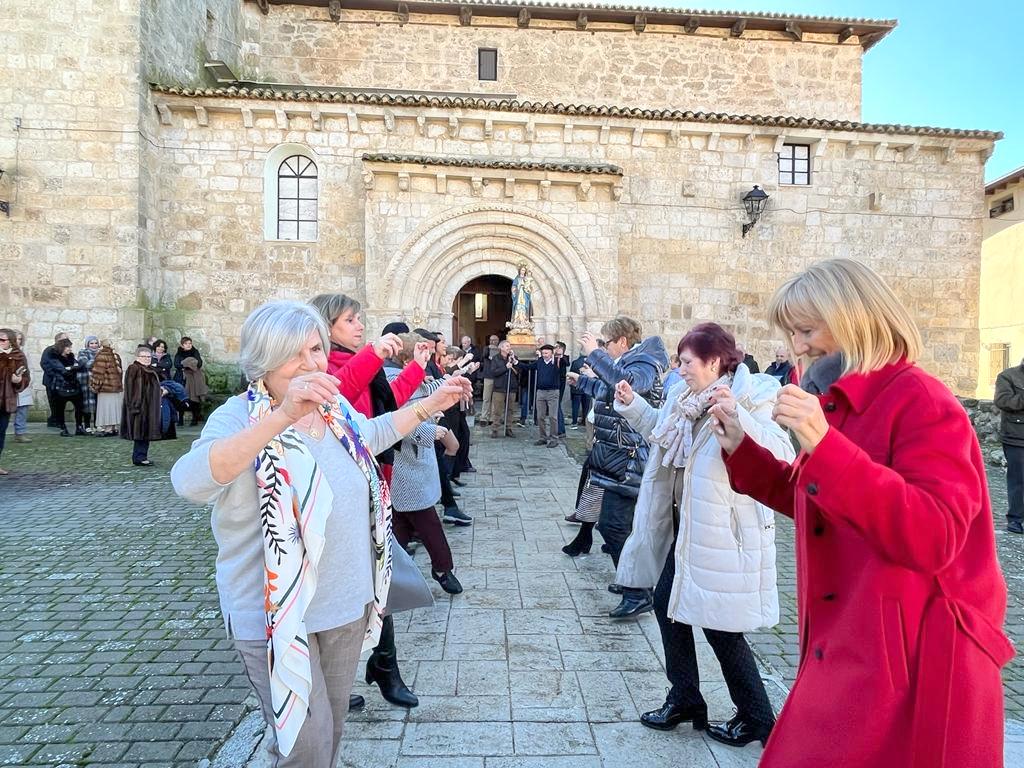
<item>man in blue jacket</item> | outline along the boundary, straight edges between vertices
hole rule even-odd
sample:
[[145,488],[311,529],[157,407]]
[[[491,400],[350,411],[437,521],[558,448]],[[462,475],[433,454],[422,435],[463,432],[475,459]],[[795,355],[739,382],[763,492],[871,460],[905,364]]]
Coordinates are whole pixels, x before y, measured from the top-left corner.
[[[605,549],[611,556],[616,568],[622,548],[632,529],[634,509],[648,453],[648,444],[614,408],[614,394],[616,383],[626,380],[635,392],[656,407],[661,406],[661,378],[669,362],[662,340],[656,336],[642,339],[642,325],[630,318],[621,316],[609,321],[600,330],[607,343],[602,350],[591,333],[583,334],[581,342],[586,362],[597,375],[594,379],[569,373],[570,383],[575,382],[580,392],[594,398],[595,440],[589,459],[591,482],[604,490],[600,516],[597,527],[605,541]],[[612,618],[631,618],[653,609],[653,603],[647,590],[622,588],[622,603],[609,613]],[[584,523],[577,537],[564,551],[571,555],[590,550],[593,525]]]

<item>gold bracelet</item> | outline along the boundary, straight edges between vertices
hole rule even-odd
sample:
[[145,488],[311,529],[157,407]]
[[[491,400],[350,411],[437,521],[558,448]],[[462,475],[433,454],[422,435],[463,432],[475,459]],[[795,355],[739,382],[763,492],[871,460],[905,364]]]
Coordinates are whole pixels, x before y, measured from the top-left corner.
[[426,422],[431,418],[429,413],[420,403],[415,403],[411,406],[414,412],[421,422]]

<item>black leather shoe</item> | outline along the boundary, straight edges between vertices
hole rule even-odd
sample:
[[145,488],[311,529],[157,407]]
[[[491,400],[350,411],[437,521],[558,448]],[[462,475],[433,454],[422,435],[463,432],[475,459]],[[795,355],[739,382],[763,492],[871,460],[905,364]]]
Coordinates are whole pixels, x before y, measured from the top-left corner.
[[740,715],[736,715],[727,722],[710,726],[707,730],[708,736],[721,743],[732,746],[742,747],[754,741],[760,741],[763,747],[766,744],[775,722],[766,725],[753,723],[743,719]]
[[1012,519],[1007,522],[1006,530],[1011,533],[1018,534],[1024,534],[1024,523],[1020,520]]
[[367,662],[365,679],[368,684],[375,684],[379,686],[383,698],[394,705],[410,708],[418,705],[418,698],[408,688],[402,679],[395,656],[388,657],[381,654],[372,654]]
[[615,583],[611,583],[613,584],[609,584],[607,588],[609,592],[613,594],[622,595],[624,589],[622,585]]
[[704,730],[708,728],[707,711],[706,706],[696,706],[684,707],[667,702],[659,709],[650,711],[642,714],[640,720],[643,725],[649,728],[666,731],[671,730],[683,722],[692,722],[694,730]]
[[654,607],[653,602],[646,591],[632,591],[623,593],[622,600],[618,606],[609,612],[609,617],[617,619],[633,618],[643,613],[652,611]]
[[76,427],[75,434],[75,436],[87,436],[88,434],[84,428],[82,427]]
[[60,435],[62,437],[70,437],[71,435],[66,428],[65,428],[61,430]]
[[471,466],[470,467],[466,467],[463,471],[463,472],[468,473],[475,473],[477,472],[476,468],[475,468]]
[[454,477],[450,478],[451,483],[459,487],[463,487],[467,484],[466,483]]
[[439,574],[431,570],[432,576],[439,584],[446,593],[454,595],[462,593],[463,587],[452,571],[449,571]]
[[349,710],[350,712],[362,710],[365,706],[365,700],[363,696],[356,694],[350,694],[349,703]]

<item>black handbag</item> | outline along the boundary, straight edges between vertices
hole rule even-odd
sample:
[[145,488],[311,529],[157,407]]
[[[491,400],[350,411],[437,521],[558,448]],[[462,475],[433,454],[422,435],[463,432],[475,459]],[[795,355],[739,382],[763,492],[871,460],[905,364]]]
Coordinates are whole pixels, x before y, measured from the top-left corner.
[[595,442],[590,456],[591,470],[591,482],[598,487],[626,496],[637,498],[639,491],[639,486],[647,459],[647,448],[637,435],[624,435],[622,422],[617,420],[615,428],[615,443],[601,441]]

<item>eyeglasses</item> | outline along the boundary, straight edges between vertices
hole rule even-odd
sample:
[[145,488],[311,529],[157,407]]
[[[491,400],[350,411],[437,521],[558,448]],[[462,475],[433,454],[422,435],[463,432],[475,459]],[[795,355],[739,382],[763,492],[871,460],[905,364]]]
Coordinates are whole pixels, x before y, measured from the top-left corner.
[[7,337],[0,337],[0,342],[5,342],[11,340]]

